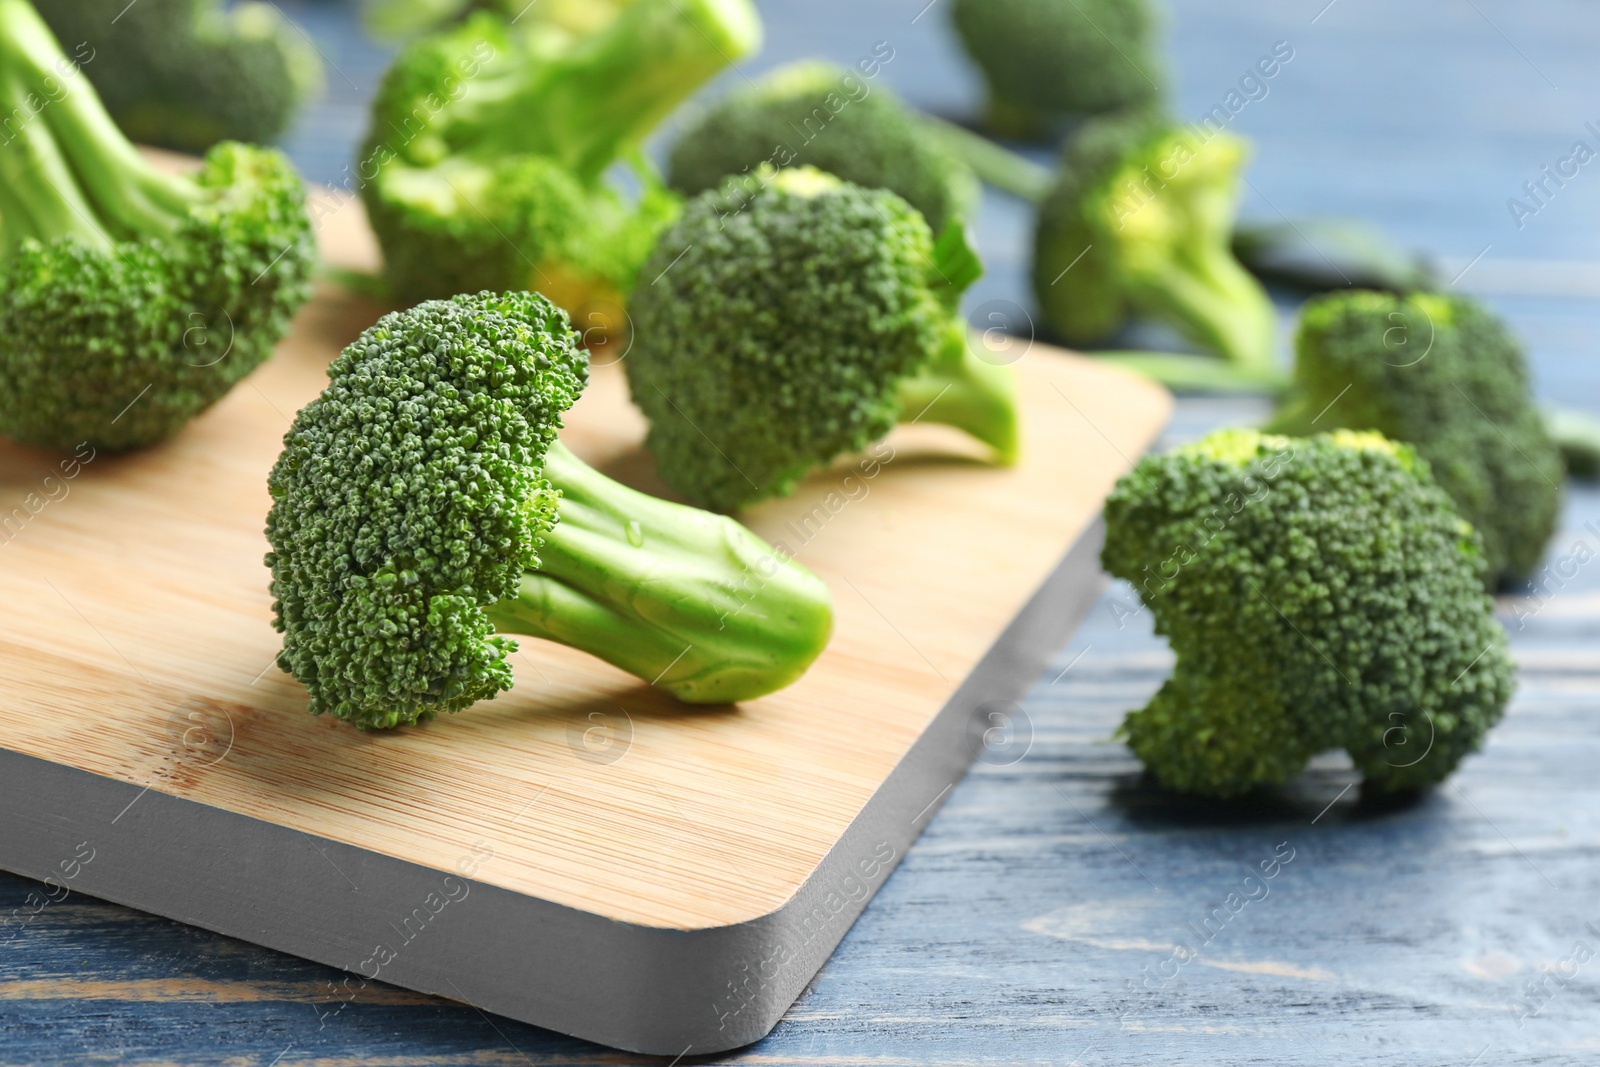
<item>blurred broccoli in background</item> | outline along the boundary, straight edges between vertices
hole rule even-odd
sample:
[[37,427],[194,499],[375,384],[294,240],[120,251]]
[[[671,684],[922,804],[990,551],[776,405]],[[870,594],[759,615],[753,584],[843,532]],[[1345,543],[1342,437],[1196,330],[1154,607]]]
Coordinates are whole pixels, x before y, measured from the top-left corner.
[[301,106],[323,90],[321,59],[311,42],[270,3],[245,2],[226,10],[218,0],[42,0],[35,6],[58,38],[82,58],[83,66],[121,130],[134,141],[197,153],[225,139],[268,144],[282,135]]
[[[553,51],[529,37],[526,26],[482,11],[460,25],[410,43],[389,68],[374,102],[371,125],[359,165],[363,198],[383,251],[385,275],[397,298],[409,302],[480,290],[532,289],[574,312],[593,301],[620,302],[663,227],[676,217],[680,204],[638,152],[639,143],[676,105],[727,64],[755,50],[761,37],[759,19],[747,0],[635,0],[602,29]],[[619,159],[632,162],[644,188],[632,202],[604,179]]]
[[989,87],[987,126],[996,135],[1020,139],[1046,139],[1060,130],[1064,119],[1153,104],[1159,99],[1160,66],[1154,55],[1155,12],[1148,0],[953,0],[951,16],[964,48],[981,70]]
[[1311,292],[1348,288],[1386,290],[1400,293],[1436,288],[1440,280],[1428,258],[1400,245],[1376,227],[1360,220],[1340,218],[1308,218],[1270,222],[1240,222],[1233,231],[1233,252],[1252,273],[1265,280]]
[[1560,514],[1563,462],[1532,399],[1523,352],[1504,324],[1487,309],[1465,297],[1421,293],[1405,296],[1369,291],[1330,293],[1309,303],[1302,312],[1291,391],[1270,429],[1294,435],[1342,428],[1374,430],[1411,445],[1430,464],[1435,478],[1482,536],[1489,580],[1499,583],[1528,575],[1539,562]]
[[1036,230],[1033,281],[1037,300],[1047,324],[1069,344],[1092,345],[1110,337],[1135,313],[1161,321],[1199,347],[1251,371],[1273,367],[1279,326],[1276,311],[1261,284],[1234,258],[1230,248],[1240,174],[1248,154],[1247,142],[1226,131],[1179,125],[1153,112],[1106,115],[1085,123],[1066,147],[1059,177],[1042,204]]
[[980,191],[972,170],[952,154],[889,89],[854,71],[821,61],[802,61],[768,73],[760,81],[738,86],[686,127],[671,150],[668,183],[687,196],[718,187],[727,176],[753,172],[764,162],[779,167],[808,164],[865,188],[883,188],[897,193],[923,214],[936,233],[949,221],[969,218]]
[[1544,420],[1546,428],[1560,449],[1569,474],[1575,478],[1588,481],[1600,480],[1600,420],[1590,413],[1562,407],[1547,407],[1544,411]]
[[489,11],[537,29],[537,34],[546,35],[555,43],[562,35],[583,36],[602,29],[635,0],[366,0],[364,21],[369,32],[381,39],[403,39],[434,31],[463,20],[476,11]]
[[1120,481],[1106,502],[1105,568],[1133,585],[1177,655],[1173,674],[1146,707],[1129,713],[1120,731],[1149,772],[1169,789],[1223,797],[1283,782],[1321,751],[1344,748],[1375,792],[1411,791],[1442,781],[1499,720],[1513,687],[1514,666],[1485,588],[1482,543],[1412,449],[1374,433],[1343,430],[1303,440],[1226,429],[1166,455],[1147,458]]

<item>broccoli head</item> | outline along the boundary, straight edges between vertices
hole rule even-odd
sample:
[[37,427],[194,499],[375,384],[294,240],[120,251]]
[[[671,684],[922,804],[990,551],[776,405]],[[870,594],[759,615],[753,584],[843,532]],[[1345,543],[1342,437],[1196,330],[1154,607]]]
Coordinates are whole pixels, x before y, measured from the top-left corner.
[[1119,482],[1106,503],[1103,563],[1111,575],[1131,581],[1176,655],[1175,671],[1147,706],[1128,715],[1120,732],[1156,780],[1174,790],[1223,796],[1285,781],[1322,750],[1346,749],[1369,787],[1379,791],[1415,790],[1443,780],[1499,719],[1514,684],[1506,638],[1483,586],[1483,544],[1411,448],[1371,432],[1343,430],[1303,440],[1228,429],[1163,456],[1147,458]]
[[767,161],[780,168],[795,164],[813,166],[865,188],[884,188],[895,192],[921,212],[936,233],[950,221],[970,218],[980,192],[973,171],[952,153],[888,90],[846,69],[821,61],[803,61],[778,69],[757,82],[736,88],[682,131],[671,152],[668,171],[669,184],[687,196],[719,187],[728,176],[749,173]]
[[1290,394],[1270,428],[1290,434],[1337,428],[1370,429],[1410,444],[1430,465],[1436,480],[1483,537],[1491,583],[1526,576],[1538,563],[1559,516],[1564,465],[1531,394],[1522,348],[1496,316],[1469,298],[1423,293],[1405,296],[1369,291],[1328,294],[1309,303],[1302,313]]
[[587,651],[692,703],[750,700],[795,681],[819,654],[831,632],[831,602],[822,582],[732,520],[660,500],[619,485],[582,463],[556,440],[562,417],[587,382],[587,360],[565,315],[541,295],[518,292],[454,297],[386,315],[331,363],[326,391],[298,413],[268,483],[274,501],[267,523],[277,628],[285,635],[278,664],[306,684],[312,713],[329,713],[366,728],[388,728],[459,710],[511,687],[512,633],[541,637]]
[[[678,202],[636,153],[642,138],[689,93],[734,59],[754,50],[760,27],[748,0],[637,0],[601,29],[553,49],[545,37],[488,12],[406,46],[386,75],[374,104],[372,123],[360,168],[362,196],[383,249],[386,275],[398,298],[409,302],[466,291],[532,288],[571,310],[594,301],[620,302],[662,228],[677,215]],[[609,167],[628,156],[639,166],[645,189],[633,203],[603,179]]]
[[726,511],[791,491],[807,471],[872,442],[907,417],[954,425],[991,446],[1003,463],[1015,458],[1018,419],[1011,370],[975,358],[955,308],[960,294],[982,270],[960,227],[952,223],[937,242],[917,210],[888,190],[866,190],[809,167],[765,169],[689,201],[681,220],[667,232],[648,263],[633,301],[634,343],[625,365],[633,398],[651,422],[647,440],[665,480],[694,501]]
[[1136,313],[1170,325],[1192,343],[1243,367],[1271,367],[1277,344],[1277,314],[1266,292],[1232,255],[1230,244],[1239,176],[1247,155],[1247,143],[1227,132],[1179,126],[1152,114],[1123,114],[1088,121],[1066,148],[1060,178],[1041,206],[1035,237],[1034,288],[1046,322],[1069,343],[1085,345],[1104,341]]
[[982,71],[989,88],[988,125],[998,135],[1041,139],[1057,129],[1064,119],[1154,103],[1159,95],[1160,67],[1153,54],[1154,17],[1147,0],[954,0],[950,14],[966,51]]
[[197,153],[225,139],[265,144],[280,137],[301,105],[320,92],[324,81],[320,57],[309,40],[271,3],[245,2],[225,10],[218,0],[84,0],[38,0],[39,11],[59,39],[84,52],[78,56],[118,125],[133,140]]
[[163,175],[144,161],[108,117],[97,96],[26,0],[0,0],[0,110],[13,116],[0,151],[0,339],[0,434],[22,443],[63,448],[86,442],[111,450],[147,445],[170,436],[266,358],[308,293],[314,250],[301,181],[284,158],[275,152],[228,142],[215,147],[194,177]]

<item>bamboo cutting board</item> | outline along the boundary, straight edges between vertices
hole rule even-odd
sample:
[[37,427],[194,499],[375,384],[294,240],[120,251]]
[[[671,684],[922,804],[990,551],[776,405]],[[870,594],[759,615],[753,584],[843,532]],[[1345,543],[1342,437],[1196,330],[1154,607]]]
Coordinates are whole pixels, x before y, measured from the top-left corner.
[[[135,456],[59,455],[0,445],[0,868],[47,880],[50,892],[82,891],[347,969],[324,1012],[371,981],[391,982],[625,1049],[670,1055],[718,1052],[763,1037],[806,985],[976,754],[1019,759],[1028,742],[1014,706],[1099,592],[1097,509],[1113,482],[1152,441],[1170,412],[1166,393],[1131,376],[1035,345],[1017,363],[1025,412],[1025,459],[1016,469],[995,470],[951,430],[904,426],[872,451],[813,477],[794,498],[760,505],[745,521],[829,582],[838,611],[834,641],[807,676],[787,690],[736,708],[689,708],[578,652],[524,639],[513,692],[426,726],[376,736],[308,715],[299,684],[277,670],[264,555],[265,478],[293,413],[322,388],[326,363],[382,309],[324,286],[273,359],[171,444]],[[658,491],[619,366],[598,366],[563,435],[578,454],[620,480]],[[323,198],[316,212],[327,257],[346,266],[370,265],[376,253],[357,206]]]

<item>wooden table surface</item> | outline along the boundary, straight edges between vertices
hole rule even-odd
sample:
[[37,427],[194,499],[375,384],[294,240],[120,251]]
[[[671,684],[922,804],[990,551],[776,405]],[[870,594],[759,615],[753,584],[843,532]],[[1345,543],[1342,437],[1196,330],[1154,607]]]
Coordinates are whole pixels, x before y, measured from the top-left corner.
[[[1158,687],[1171,658],[1125,587],[1114,587],[1023,705],[1018,743],[977,767],[958,789],[773,1036],[729,1059],[754,1064],[1308,1064],[1592,1064],[1600,1040],[1600,562],[1600,490],[1573,490],[1542,596],[1501,600],[1523,680],[1507,719],[1449,783],[1413,807],[1380,811],[1361,806],[1347,762],[1326,758],[1278,799],[1242,811],[1175,801],[1145,789],[1127,749],[1108,739],[1121,717]],[[1290,41],[1296,57],[1236,121],[1258,144],[1244,206],[1248,215],[1359,214],[1440,257],[1458,288],[1488,297],[1529,341],[1541,395],[1599,411],[1600,170],[1585,169],[1518,230],[1504,202],[1600,121],[1600,18],[1585,0],[1289,0],[1176,0],[1168,29],[1181,114],[1206,112],[1274,41]],[[0,874],[0,1064],[483,1065],[622,1063],[637,1060],[450,1003],[373,984],[349,1000],[335,971],[77,895],[39,907],[39,884]],[[847,61],[885,39],[897,50],[887,76],[919,104],[953,113],[971,105],[973,85],[945,35],[943,1],[917,0],[819,0],[806,4],[764,3],[770,39],[762,64],[819,52]],[[311,177],[335,183],[364,122],[362,104],[383,64],[383,51],[354,37],[348,5],[285,0],[331,61],[329,98],[292,134],[290,146]],[[991,267],[969,306],[1005,299],[1026,306],[1027,212],[994,195],[985,202],[980,238]],[[1259,415],[1254,402],[1184,400],[1170,440]],[[1230,916],[1223,903],[1251,869],[1278,857],[1268,893]]]

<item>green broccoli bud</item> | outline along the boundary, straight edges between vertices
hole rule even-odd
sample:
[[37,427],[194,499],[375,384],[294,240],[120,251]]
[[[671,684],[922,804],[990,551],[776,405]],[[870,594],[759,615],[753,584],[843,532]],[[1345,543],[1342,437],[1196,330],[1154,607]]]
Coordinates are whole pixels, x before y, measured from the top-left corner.
[[323,90],[322,62],[314,46],[272,3],[245,2],[226,9],[216,0],[58,0],[39,2],[39,12],[58,38],[79,50],[85,71],[104,99],[114,120],[130,139],[198,153],[225,139],[267,144],[281,136],[300,107]]
[[1106,503],[1105,568],[1133,585],[1177,655],[1173,674],[1147,706],[1128,714],[1120,732],[1154,778],[1173,790],[1226,797],[1285,781],[1321,751],[1344,748],[1374,791],[1410,791],[1442,781],[1498,721],[1512,692],[1514,673],[1506,638],[1483,586],[1485,563],[1481,538],[1458,513],[1415,451],[1375,433],[1343,430],[1302,440],[1231,429],[1140,464],[1119,482]]
[[[640,264],[680,205],[638,155],[638,144],[682,99],[729,63],[755,49],[761,29],[748,0],[638,0],[593,33],[554,45],[549,37],[482,11],[464,23],[407,45],[387,73],[373,106],[372,122],[360,166],[362,196],[383,249],[386,275],[399,299],[408,302],[480,289],[534,289],[573,311],[593,301],[619,302],[631,288]],[[632,203],[603,179],[617,161],[630,161],[639,171],[645,191]]]
[[794,682],[820,653],[832,630],[831,598],[821,581],[730,519],[636,493],[589,468],[556,441],[562,417],[587,382],[588,362],[565,315],[541,295],[519,292],[455,297],[386,315],[331,363],[327,390],[298,413],[268,483],[274,501],[267,523],[277,628],[285,635],[279,665],[305,683],[312,713],[328,713],[366,728],[387,728],[457,711],[512,687],[510,633],[541,637],[583,650],[695,704],[750,700]]
[[866,190],[805,166],[736,179],[691,201],[649,260],[633,300],[634,344],[625,365],[634,401],[651,422],[647,440],[663,477],[691,500],[730,511],[770,496],[788,494],[808,471],[878,439],[904,418],[953,425],[991,446],[1000,462],[1011,462],[1017,450],[1017,415],[1011,369],[975,357],[955,308],[960,294],[982,270],[958,226],[949,226],[937,243],[917,210],[888,190]]
[[1465,297],[1421,293],[1404,297],[1379,292],[1359,291],[1325,295],[1307,304],[1300,320],[1291,393],[1270,427],[1286,434],[1343,428],[1374,430],[1411,445],[1431,466],[1435,478],[1483,538],[1491,583],[1526,576],[1537,564],[1559,516],[1563,463],[1532,399],[1523,352],[1502,322],[1484,307]]
[[1067,119],[1155,103],[1159,95],[1158,79],[1162,76],[1153,48],[1155,18],[1146,0],[954,0],[950,15],[965,50],[981,70],[989,88],[988,125],[997,135],[1044,140]]
[[897,193],[921,213],[936,233],[952,220],[965,221],[974,211],[980,190],[975,177],[886,86],[876,86],[849,70],[821,61],[804,61],[774,70],[757,82],[737,87],[686,127],[672,148],[668,170],[670,185],[688,197],[720,186],[727,177],[752,172],[764,164],[813,166],[864,188],[883,188]]
[[142,159],[107,115],[98,97],[26,0],[0,0],[0,111],[13,116],[0,147],[0,338],[0,434],[26,444],[67,448],[83,442],[111,450],[149,445],[173,434],[268,356],[308,292],[314,250],[301,181],[284,158],[272,151],[227,142],[214,148],[196,177],[161,174]]
[[1046,322],[1070,344],[1091,345],[1109,337],[1134,313],[1165,322],[1197,346],[1243,366],[1266,369],[1274,363],[1278,328],[1276,312],[1264,289],[1234,258],[1229,248],[1239,176],[1247,155],[1247,143],[1227,132],[1178,127],[1155,115],[1112,115],[1088,122],[1067,147],[1059,180],[1041,207],[1035,238],[1034,289]]

